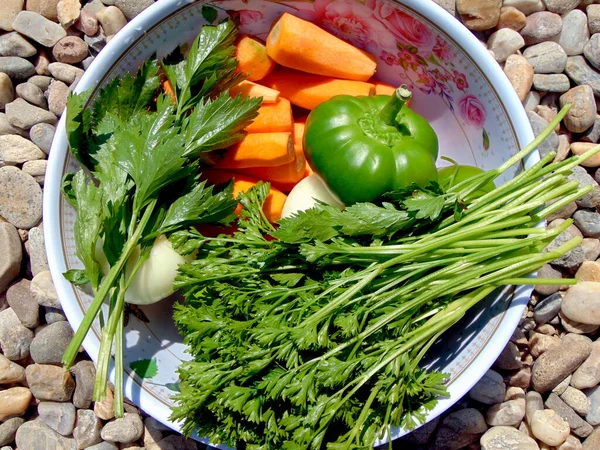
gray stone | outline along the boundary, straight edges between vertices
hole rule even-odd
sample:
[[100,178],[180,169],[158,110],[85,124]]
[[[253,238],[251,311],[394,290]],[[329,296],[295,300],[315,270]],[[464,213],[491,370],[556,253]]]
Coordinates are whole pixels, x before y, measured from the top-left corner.
[[10,418],[0,425],[0,445],[3,446],[8,445],[14,442],[15,436],[18,429],[25,421],[22,417],[16,417],[14,418]]
[[583,51],[584,56],[591,65],[597,69],[600,69],[600,32],[593,35],[585,45]]
[[[13,101],[15,93],[12,82],[9,76],[5,72],[0,72],[0,109],[4,109],[5,105]],[[10,134],[8,133],[4,132],[0,134]]]
[[591,5],[587,7],[588,25],[589,30],[591,34],[600,33],[600,5]]
[[33,64],[26,59],[20,57],[16,57],[10,56],[11,57],[0,56],[0,71],[8,75],[11,79],[16,80],[23,80],[35,74],[35,68]]
[[[427,444],[436,430],[440,420],[439,416],[410,433],[397,441],[401,445],[408,445],[408,449],[412,446],[419,445],[423,445]],[[145,428],[145,432],[147,427],[146,422],[147,418],[144,420]],[[152,444],[145,444],[151,449]]]
[[107,43],[106,36],[102,30],[103,29],[99,29],[96,33],[92,35],[85,35],[84,40],[93,54],[97,54],[105,47]]
[[85,71],[86,70],[87,70],[95,58],[94,56],[90,56],[86,58],[81,63]]
[[582,416],[584,416],[589,413],[590,409],[590,404],[585,395],[582,391],[574,387],[570,386],[561,394],[561,399],[568,405],[577,413]]
[[113,442],[128,443],[140,439],[143,433],[143,424],[139,414],[125,413],[124,417],[112,420],[104,426],[101,432],[101,437],[106,441]]
[[505,61],[509,56],[514,54],[525,45],[523,38],[518,32],[509,28],[502,28],[491,35],[487,43],[488,49],[492,51],[496,60],[501,63]]
[[86,450],[117,450],[120,448],[115,445],[111,443],[107,442],[102,442],[100,443],[87,448]]
[[42,271],[34,276],[31,282],[31,289],[39,305],[42,306],[62,309],[58,296],[55,289],[51,275],[49,271]]
[[13,310],[23,325],[29,328],[36,328],[39,324],[39,306],[33,297],[30,290],[30,280],[23,279],[17,283],[13,284],[8,290],[6,294],[6,298],[9,305]]
[[26,5],[26,9],[42,15],[52,21],[57,22],[58,20],[57,9],[57,5],[60,0],[27,0]]
[[84,72],[83,70],[74,66],[67,64],[58,62],[54,62],[49,64],[48,68],[53,77],[69,85],[71,85],[77,78],[82,76]]
[[48,324],[51,324],[62,321],[66,321],[66,318],[62,310],[56,308],[46,307],[41,307],[45,322]]
[[59,62],[70,64],[75,64],[80,62],[88,56],[88,45],[81,38],[74,36],[67,36],[59,41],[53,48],[53,54],[56,60]]
[[590,36],[588,26],[588,19],[585,13],[580,10],[576,9],[569,12],[562,17],[563,26],[561,32],[557,38],[557,42],[562,46],[568,56],[579,55],[583,53],[583,49]]
[[6,135],[4,136],[0,136],[0,164],[2,163],[12,166],[22,164],[28,161],[45,158],[46,155],[34,144],[30,141],[19,135]]
[[597,428],[583,443],[582,447],[580,447],[584,450],[595,450],[600,448],[600,428]]
[[34,396],[39,400],[65,402],[71,399],[75,387],[75,383],[70,373],[61,367],[52,365],[30,364],[25,370],[27,382]]
[[[544,156],[549,153],[557,150],[559,143],[558,136],[553,130],[548,137],[537,147],[541,155]],[[533,111],[529,111],[527,114],[531,124],[533,131],[536,136],[542,133],[546,129],[549,124],[546,120]]]
[[581,3],[581,0],[543,0],[548,10],[561,15],[573,10]]
[[41,15],[31,11],[21,11],[13,23],[13,29],[46,47],[52,47],[61,39],[67,35],[65,29],[58,24],[46,18]]
[[47,108],[47,102],[43,92],[39,87],[31,83],[20,83],[22,84],[17,85],[16,90],[17,95],[32,104],[41,108]]
[[558,36],[562,32],[563,25],[561,16],[547,11],[541,11],[529,15],[526,20],[526,26],[520,31],[527,45],[535,44],[546,41]]
[[0,56],[14,56],[26,58],[33,56],[38,52],[35,47],[19,34],[17,32],[13,32],[0,36]]
[[539,447],[534,439],[512,427],[503,426],[491,427],[487,432],[483,434],[480,440],[481,450],[539,450]]
[[557,74],[563,72],[567,63],[567,55],[563,48],[558,43],[551,41],[547,41],[528,47],[523,51],[523,55],[533,67],[536,74]]
[[12,166],[0,167],[0,215],[17,228],[25,229],[29,229],[39,223],[42,213],[42,192],[40,186],[31,176]]
[[52,113],[36,106],[30,104],[21,98],[18,98],[5,106],[7,116],[11,125],[26,130],[30,129],[34,124],[42,123],[55,124],[57,121],[57,117]]
[[532,382],[536,391],[543,393],[551,390],[570,374],[576,370],[590,354],[592,349],[592,342],[587,338],[572,334],[570,340],[564,339],[562,344],[550,348],[541,355],[534,363],[532,370]]
[[510,400],[494,405],[487,410],[486,417],[486,422],[491,426],[517,426],[524,418],[526,410],[526,402],[524,398],[518,398],[520,399]]
[[555,393],[551,393],[548,397],[545,402],[546,407],[552,409],[568,423],[573,434],[581,438],[589,436],[593,430],[592,426],[583,419]]
[[[27,136],[27,131],[16,128],[12,126],[9,122],[7,117],[5,113],[0,113],[0,136],[9,135],[16,135]],[[5,74],[0,74],[0,76],[3,75]]]
[[529,391],[526,395],[526,419],[528,423],[531,423],[533,416],[535,412],[544,409],[544,403],[542,397],[538,392],[534,391]]
[[577,85],[587,85],[591,86],[594,92],[595,96],[600,96],[600,74],[590,67],[583,56],[573,56],[568,58],[565,72]]
[[543,11],[545,10],[545,6],[541,0],[503,0],[503,6],[506,7],[511,6],[516,8],[522,12],[526,15],[530,15],[537,12]]
[[29,355],[30,347],[33,337],[33,332],[23,325],[16,314],[10,307],[0,312],[0,346],[5,357],[14,361],[21,360]]
[[0,30],[11,31],[13,30],[12,23],[16,17],[19,12],[23,9],[24,5],[24,0],[3,0],[3,6],[0,10]]
[[74,377],[76,382],[76,386],[73,397],[73,402],[76,407],[82,409],[86,409],[90,407],[92,401],[92,397],[96,372],[94,364],[91,361],[83,360],[74,365],[71,369],[71,372]]
[[571,320],[586,324],[595,325],[600,325],[600,283],[596,282],[580,281],[579,283],[569,288],[565,296],[561,305],[561,310],[564,315]]
[[[547,222],[550,223],[557,219],[562,219],[564,220],[570,218],[575,211],[577,210],[577,206],[576,202],[572,202],[559,209],[547,217]],[[552,205],[555,202],[548,202],[548,206]],[[555,162],[557,161],[555,158]]]
[[589,389],[584,390],[584,394],[585,394],[590,404],[590,409],[588,413],[585,417],[586,421],[592,426],[596,426],[600,425],[600,386],[596,386]]
[[564,123],[568,130],[575,133],[580,133],[585,131],[593,125],[596,117],[596,104],[593,91],[591,87],[586,85],[582,85],[571,89],[560,97],[560,108],[564,107],[568,103],[572,103],[572,107],[564,118]]
[[536,107],[540,105],[541,97],[541,96],[538,92],[534,91],[530,91],[527,96],[524,102],[523,103],[524,108],[526,112],[533,111],[537,108]]
[[[546,264],[540,268],[537,273],[537,278],[548,279],[555,279],[562,278],[562,273],[554,268],[548,264]],[[543,295],[550,295],[555,293],[559,290],[560,286],[558,285],[535,285],[534,288],[535,291]]]
[[69,91],[69,87],[64,83],[57,80],[53,80],[48,90],[48,103],[50,111],[57,116],[61,115],[66,107],[67,99]]
[[556,293],[549,296],[544,299],[537,304],[534,309],[534,319],[537,324],[545,324],[549,322],[558,315],[562,301],[562,297],[560,293]]
[[75,425],[76,415],[76,411],[75,407],[72,403],[62,402],[41,402],[38,406],[38,412],[40,421],[63,436],[69,436],[73,431]]
[[583,210],[578,210],[573,217],[575,224],[579,229],[585,237],[600,238],[600,214],[596,212],[589,211]]
[[70,441],[62,436],[39,421],[25,422],[18,430],[16,434],[16,444],[19,450],[71,450]]
[[[131,20],[141,12],[153,4],[155,0],[115,0],[115,6],[119,8],[123,13],[128,20]],[[454,1],[446,1],[441,5],[447,9],[454,9]],[[450,10],[450,14],[455,14]]]
[[[45,247],[43,225],[30,229],[28,243],[29,241],[29,251],[32,275],[35,276],[44,271],[48,271],[49,269]],[[27,171],[26,163],[23,167],[24,171],[32,176],[39,176],[39,172]],[[47,161],[38,161],[43,164],[44,172]]]
[[477,409],[471,408],[466,408],[454,412],[448,415],[441,423],[437,431],[433,446],[437,449],[442,450],[458,450],[470,444],[478,441],[480,437],[488,428],[482,415]]
[[569,90],[570,86],[570,82],[567,76],[563,74],[535,74],[533,78],[533,87],[537,90],[541,92],[550,92],[563,93]]
[[[571,270],[575,270],[582,264],[585,259],[585,255],[581,246],[577,246],[561,257],[552,261],[552,265],[562,268]],[[551,251],[566,243],[575,237],[568,229],[562,233],[547,247],[547,251]]]
[[560,323],[565,331],[569,333],[582,334],[591,334],[598,330],[598,325],[594,325],[586,324],[576,321],[570,319],[564,315],[562,311],[559,313]]
[[77,417],[76,426],[73,432],[73,437],[75,438],[76,444],[78,449],[85,449],[101,442],[100,432],[102,425],[99,419],[92,410],[86,409],[81,409],[77,411]]
[[73,336],[73,332],[68,322],[60,321],[47,326],[37,333],[32,341],[30,351],[32,359],[39,364],[61,364],[62,356]]
[[50,76],[40,75],[35,75],[30,78],[29,78],[27,82],[35,85],[40,88],[44,93],[48,88],[52,79]]
[[474,400],[484,404],[489,405],[500,403],[504,400],[506,389],[502,376],[493,370],[489,369],[484,375],[471,389],[468,394],[469,397]]
[[586,186],[592,186],[593,190],[589,193],[575,201],[577,205],[584,208],[594,208],[600,204],[600,187],[591,175],[581,166],[577,166],[572,169],[572,174],[567,178],[571,181],[575,181],[579,182],[580,189]]
[[[110,6],[96,13],[96,18],[100,23],[106,35],[109,36],[115,35],[119,31],[127,24],[127,20],[123,14],[120,9],[114,6]],[[499,2],[499,0],[490,0],[494,2]]]
[[20,238],[16,228],[8,222],[0,222],[0,254],[3,256],[0,260],[0,293],[4,292],[19,273],[22,259],[22,247]]
[[31,128],[29,133],[32,142],[38,146],[38,147],[47,154],[51,151],[50,150],[56,129],[53,125],[48,124],[44,123],[40,123],[35,125]]
[[600,255],[600,240],[593,238],[584,238],[582,244],[582,248],[584,249],[585,257],[586,261],[595,261]]
[[494,366],[502,370],[513,370],[520,369],[523,365],[518,347],[514,343],[509,341],[499,356],[494,364]]

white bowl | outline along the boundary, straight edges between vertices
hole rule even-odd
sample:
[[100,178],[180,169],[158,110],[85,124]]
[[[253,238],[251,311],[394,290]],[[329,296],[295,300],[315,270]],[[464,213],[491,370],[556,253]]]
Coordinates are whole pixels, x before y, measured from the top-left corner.
[[[378,57],[378,78],[393,85],[406,84],[415,92],[412,107],[430,121],[440,138],[440,153],[462,163],[490,169],[502,163],[534,137],[524,110],[512,87],[497,64],[480,42],[452,16],[430,0],[365,0],[329,0],[276,2],[267,0],[228,0],[209,3],[179,0],[160,0],[129,23],[96,58],[77,86],[77,92],[100,87],[113,77],[136,69],[155,52],[160,58],[184,42],[191,42],[212,12],[217,12],[220,19],[235,15],[240,22],[242,32],[264,38],[272,21],[285,11],[311,20],[348,41],[373,53]],[[448,385],[449,397],[441,399],[426,419],[432,420],[461,398],[491,366],[508,341],[519,321],[530,296],[530,288],[523,287],[516,289],[508,288],[489,298],[444,337],[429,353],[427,363],[450,374]],[[166,301],[142,309],[150,321],[146,324],[132,315],[126,331],[125,363],[127,367],[126,396],[144,411],[178,431],[180,425],[169,421],[171,398],[177,383],[176,367],[181,360],[189,357],[171,320],[172,303]],[[68,151],[63,118],[60,122],[50,154],[44,194],[44,223],[47,253],[52,276],[66,316],[76,330],[92,297],[70,284],[62,275],[66,270],[82,267],[75,254],[73,235],[74,212],[60,194],[61,177],[67,172],[76,170],[78,164]],[[152,378],[142,379],[129,369],[130,362],[155,358],[159,371]],[[99,327],[97,322],[82,345],[94,360],[99,348]],[[537,152],[526,161],[526,167],[538,160]],[[406,431],[398,429],[393,432],[393,438],[401,437]],[[519,168],[505,176],[511,177]]]

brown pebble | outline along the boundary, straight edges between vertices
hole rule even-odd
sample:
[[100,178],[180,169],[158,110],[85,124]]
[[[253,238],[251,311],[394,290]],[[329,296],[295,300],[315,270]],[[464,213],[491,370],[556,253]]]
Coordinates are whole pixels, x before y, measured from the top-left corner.
[[520,55],[512,55],[507,58],[504,68],[504,71],[518,95],[520,100],[523,102],[527,96],[533,84],[534,71],[532,67],[527,60],[527,59]]

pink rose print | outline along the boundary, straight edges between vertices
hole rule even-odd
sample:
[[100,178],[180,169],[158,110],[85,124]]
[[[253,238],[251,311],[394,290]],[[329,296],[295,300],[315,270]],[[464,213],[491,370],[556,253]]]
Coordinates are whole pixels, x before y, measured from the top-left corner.
[[399,61],[400,65],[406,69],[410,67],[411,68],[416,71],[419,65],[419,63],[417,55],[403,48],[398,54]]
[[427,87],[432,89],[436,87],[436,82],[434,74],[422,68],[421,67],[418,73],[419,77],[417,81],[423,84]]
[[459,90],[464,91],[469,87],[466,77],[464,74],[458,72],[458,71],[454,70],[454,75],[453,80]]
[[241,10],[234,13],[240,25],[249,25],[257,22],[263,19],[263,15],[262,12],[254,10]]
[[384,62],[390,66],[400,64],[399,60],[395,55],[384,50],[381,53],[380,57]]
[[383,0],[367,0],[366,5],[373,9],[376,17],[383,22],[392,33],[403,43],[417,47],[422,55],[429,55],[434,44],[434,37],[428,26],[406,13],[399,10],[390,2]]
[[436,57],[444,61],[448,61],[452,59],[454,55],[449,45],[445,40],[438,36],[436,39],[436,43],[432,50]]
[[463,97],[459,102],[459,106],[462,118],[464,119],[467,124],[474,126],[478,128],[483,128],[486,120],[486,113],[485,108],[476,96],[470,94]]
[[394,37],[374,15],[373,10],[353,0],[315,0],[314,7],[317,22],[336,36],[368,51],[379,54],[379,47],[390,50],[396,48]]

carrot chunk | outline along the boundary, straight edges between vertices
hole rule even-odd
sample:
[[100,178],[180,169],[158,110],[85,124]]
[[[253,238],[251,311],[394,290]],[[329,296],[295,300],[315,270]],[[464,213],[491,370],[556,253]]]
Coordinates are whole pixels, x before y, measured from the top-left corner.
[[[202,178],[214,184],[228,183],[232,179],[234,179],[233,188],[233,195],[236,199],[241,192],[245,192],[257,184],[259,180],[244,175],[226,171],[209,169],[202,172]],[[267,219],[273,223],[280,219],[287,196],[275,187],[271,187],[268,195],[263,205],[263,211]],[[241,212],[242,206],[239,204],[235,211],[238,216]]]
[[248,36],[244,36],[239,39],[236,48],[235,58],[238,60],[238,70],[248,75],[247,79],[250,81],[257,81],[262,79],[273,70],[275,63],[268,55],[265,45],[253,38]]
[[266,46],[268,55],[276,62],[286,67],[314,74],[351,80],[367,81],[374,74],[377,66],[375,57],[364,51],[357,48],[310,22],[285,12],[272,27],[267,37]]
[[259,84],[246,80],[233,87],[229,91],[230,95],[235,97],[240,94],[244,97],[262,97],[263,104],[274,103],[279,99],[280,93],[275,90]]
[[337,95],[368,96],[374,94],[374,85],[366,82],[340,79],[288,70],[275,70],[267,77],[262,81],[265,85],[280,92],[282,96],[288,99],[293,104],[311,110],[320,104],[328,100]]
[[293,121],[291,105],[288,99],[280,97],[278,101],[274,103],[262,104],[258,111],[258,115],[250,125],[246,127],[246,131],[250,133],[288,132],[293,131]]
[[221,160],[216,163],[214,167],[220,169],[238,169],[252,167],[266,167],[279,166],[291,162],[294,158],[294,146],[293,137],[291,132],[275,132],[271,133],[248,133],[242,141],[226,150]]
[[395,94],[396,88],[386,83],[378,82],[374,82],[375,90],[375,95],[390,95],[390,96]]

